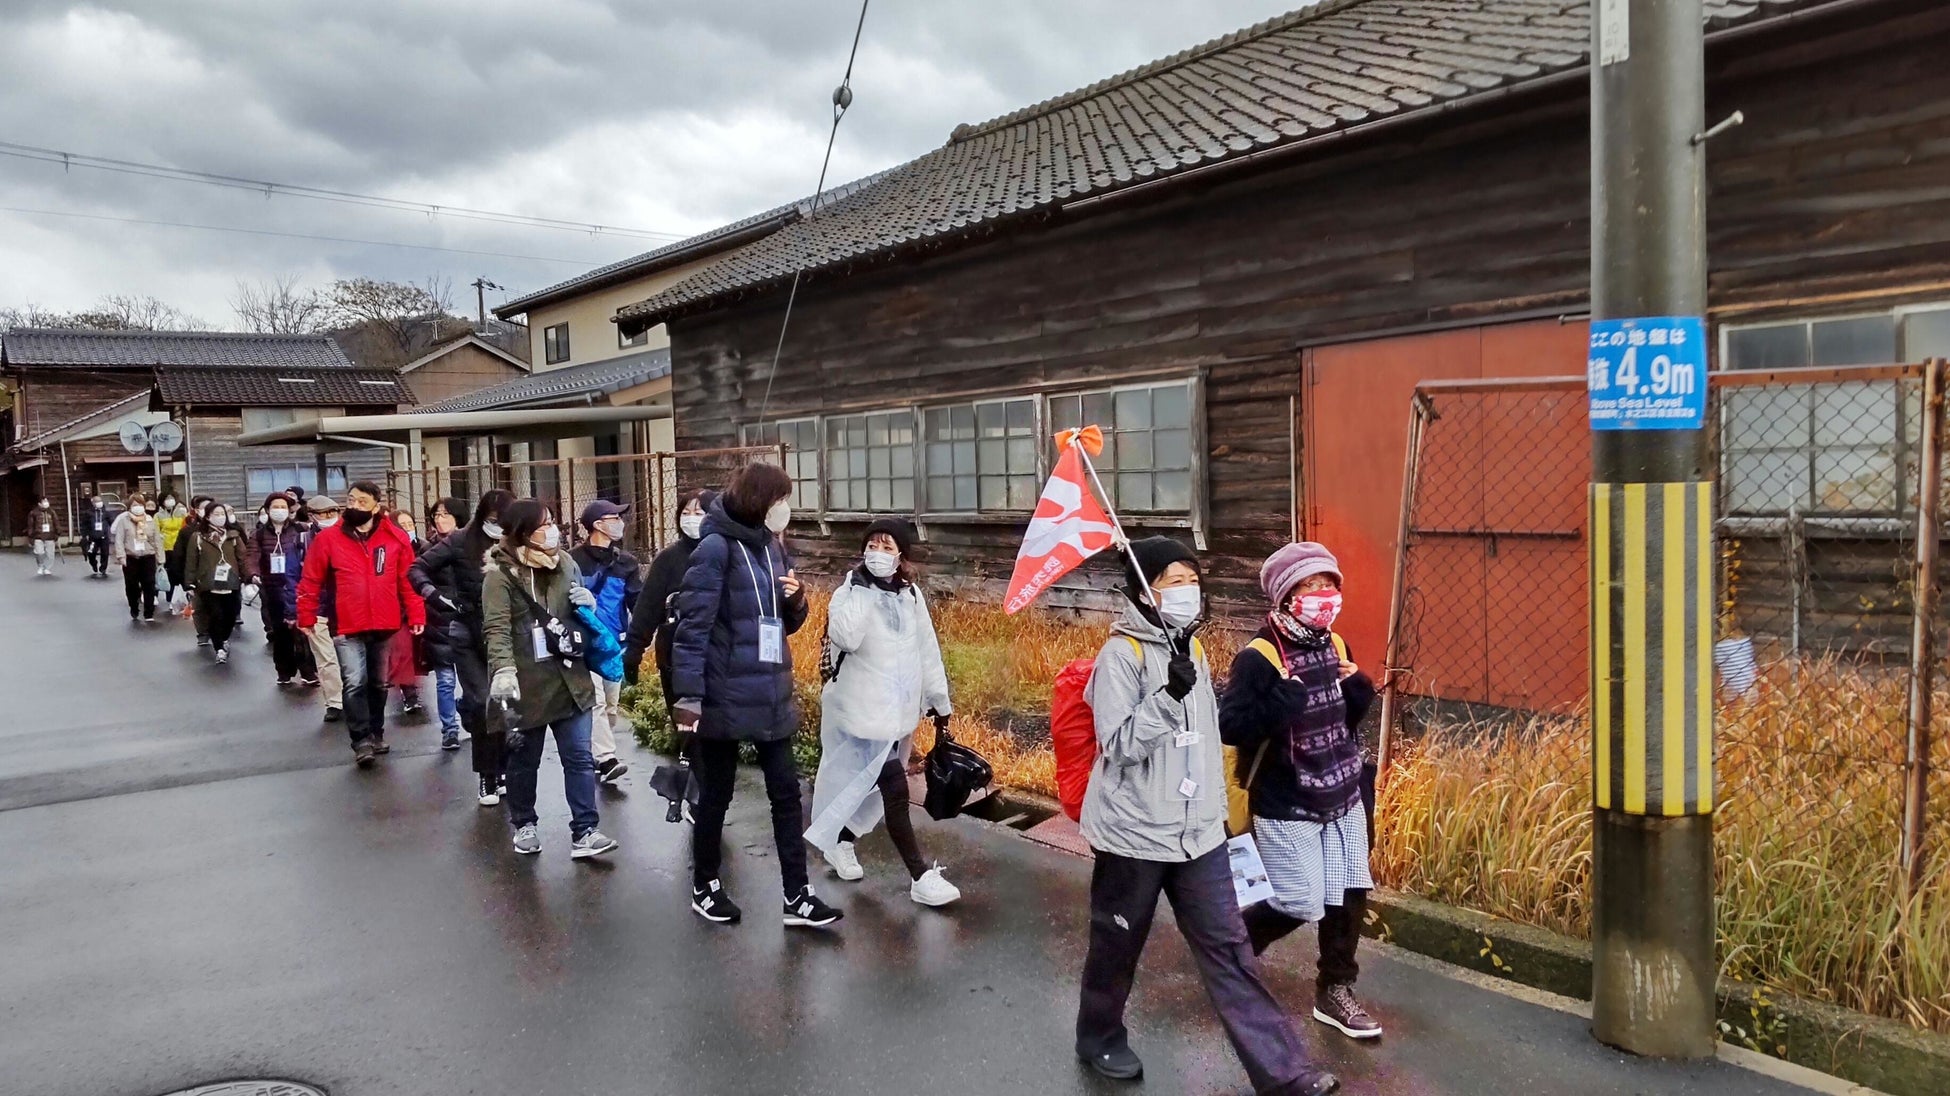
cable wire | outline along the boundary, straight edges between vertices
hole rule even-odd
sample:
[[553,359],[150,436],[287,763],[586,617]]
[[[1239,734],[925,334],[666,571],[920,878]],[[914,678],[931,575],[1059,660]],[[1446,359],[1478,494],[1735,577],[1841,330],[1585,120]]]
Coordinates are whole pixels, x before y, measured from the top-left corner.
[[110,158],[0,141],[0,155],[62,165],[64,169],[79,167],[110,172],[260,192],[267,198],[280,195],[468,220],[605,235],[672,241],[685,238],[676,234],[429,203],[296,184],[282,183]]
[[[833,93],[833,113],[832,122],[808,221],[817,216],[822,202],[824,186],[839,125],[853,98],[850,83],[865,18],[870,0],[863,0],[843,79]],[[795,268],[775,350],[768,372],[758,422],[762,435],[771,393],[804,267],[802,263]]]
[[231,226],[197,224],[76,212],[0,206],[0,213],[73,218],[129,224],[236,233],[367,246],[392,247],[581,266],[592,266],[589,260],[569,259],[464,249],[381,240],[367,240]]

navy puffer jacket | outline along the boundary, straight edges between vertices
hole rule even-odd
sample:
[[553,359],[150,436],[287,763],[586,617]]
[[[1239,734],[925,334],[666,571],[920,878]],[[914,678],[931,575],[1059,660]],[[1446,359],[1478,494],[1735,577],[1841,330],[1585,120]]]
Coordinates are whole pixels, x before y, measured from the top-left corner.
[[782,642],[779,663],[760,661],[760,617],[775,614],[781,618],[785,635],[795,634],[808,617],[805,595],[785,597],[778,584],[791,566],[782,546],[767,528],[747,526],[730,517],[715,501],[706,516],[700,541],[693,552],[677,602],[678,620],[673,641],[673,691],[677,698],[702,698],[703,706],[698,732],[705,738],[772,742],[790,737],[798,727],[790,649]]

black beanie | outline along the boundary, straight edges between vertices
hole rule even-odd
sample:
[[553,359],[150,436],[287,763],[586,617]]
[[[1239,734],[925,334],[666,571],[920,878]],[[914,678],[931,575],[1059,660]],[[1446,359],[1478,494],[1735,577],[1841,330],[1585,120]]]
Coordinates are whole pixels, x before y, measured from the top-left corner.
[[895,542],[901,556],[905,559],[911,555],[915,532],[912,526],[905,521],[894,518],[882,518],[874,521],[866,528],[862,540],[862,547],[876,535],[882,533],[889,535]]
[[[1191,549],[1176,539],[1163,536],[1153,536],[1132,541],[1125,561],[1126,579],[1134,586],[1130,592],[1133,597],[1142,598],[1139,586],[1153,586],[1159,575],[1175,562],[1183,562],[1192,567],[1195,572],[1199,570],[1198,560]],[[1131,573],[1130,556],[1134,556],[1143,573],[1137,574]]]

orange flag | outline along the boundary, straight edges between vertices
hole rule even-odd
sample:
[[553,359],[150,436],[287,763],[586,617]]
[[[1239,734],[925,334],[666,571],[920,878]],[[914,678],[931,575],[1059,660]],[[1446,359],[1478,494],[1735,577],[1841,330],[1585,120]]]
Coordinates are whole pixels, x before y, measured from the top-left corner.
[[1095,426],[1078,431],[1066,431],[1056,438],[1063,450],[1030,521],[1009,586],[1004,610],[1011,615],[1028,606],[1049,585],[1114,543],[1115,526],[1092,492],[1082,451],[1102,452],[1102,434]]

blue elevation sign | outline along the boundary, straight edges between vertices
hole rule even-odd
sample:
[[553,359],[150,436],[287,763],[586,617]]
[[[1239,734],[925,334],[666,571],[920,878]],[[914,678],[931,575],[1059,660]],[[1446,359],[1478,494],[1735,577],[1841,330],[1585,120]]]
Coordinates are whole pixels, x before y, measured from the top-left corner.
[[1704,427],[1707,359],[1704,322],[1701,317],[1652,317],[1591,321],[1588,379],[1590,425],[1592,430],[1696,430]]

